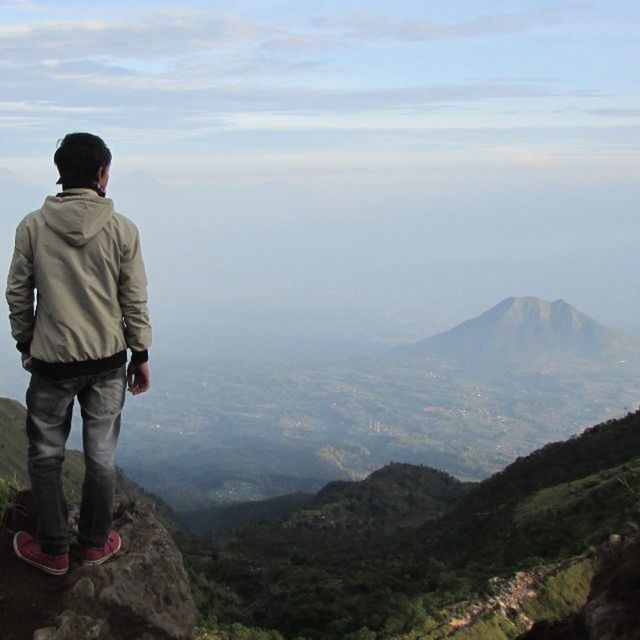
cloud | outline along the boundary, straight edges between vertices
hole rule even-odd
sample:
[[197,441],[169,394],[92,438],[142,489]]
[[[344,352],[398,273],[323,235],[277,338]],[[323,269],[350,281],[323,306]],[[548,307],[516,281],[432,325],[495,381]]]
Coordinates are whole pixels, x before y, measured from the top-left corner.
[[11,111],[19,111],[23,113],[62,113],[66,115],[83,114],[91,114],[102,115],[115,111],[111,108],[107,108],[95,106],[84,106],[72,107],[62,106],[48,102],[43,101],[39,101],[31,103],[23,101],[24,102],[0,102],[0,113]]
[[515,148],[505,147],[502,151],[504,159],[510,164],[523,166],[527,166],[539,168],[552,168],[560,164],[560,160],[556,155],[546,152],[542,152],[536,149],[520,148]]
[[[185,69],[179,75],[116,72],[109,74],[98,73],[93,66],[76,69],[63,65],[52,70],[34,69],[28,73],[16,71],[14,81],[5,83],[5,100],[0,103],[0,113],[5,119],[5,132],[11,117],[17,130],[48,124],[57,130],[76,128],[110,130],[143,146],[161,140],[177,140],[183,145],[187,139],[206,138],[224,133],[257,132],[253,140],[236,140],[241,144],[285,144],[284,137],[297,131],[342,132],[343,141],[335,139],[331,143],[342,146],[350,142],[362,147],[365,138],[344,137],[350,131],[369,131],[374,143],[407,145],[409,138],[387,138],[394,130],[407,132],[438,128],[450,129],[465,122],[472,127],[491,127],[482,111],[487,108],[495,110],[497,103],[520,101],[539,101],[542,114],[549,101],[591,97],[583,92],[572,92],[542,83],[526,82],[454,83],[368,89],[325,89],[277,84],[262,86],[237,82],[216,82]],[[500,116],[500,122],[505,128],[519,124],[517,110],[510,116]],[[279,133],[282,141],[266,140],[268,132]],[[312,144],[320,143],[316,136]]]
[[[121,24],[97,21],[46,25],[0,30],[0,47],[14,51],[0,60],[0,80],[3,90],[0,112],[4,144],[25,146],[49,137],[54,140],[67,130],[96,130],[130,148],[147,149],[164,146],[177,154],[194,147],[205,154],[212,144],[224,149],[321,148],[417,148],[433,140],[433,129],[490,128],[496,123],[481,116],[501,105],[527,104],[528,110],[590,99],[599,93],[573,90],[547,80],[523,79],[437,83],[396,84],[391,76],[378,88],[341,82],[330,75],[316,83],[313,74],[325,72],[326,59],[300,54],[284,55],[286,46],[304,52],[314,43],[301,36],[290,41],[282,25],[256,25],[252,21],[208,18],[218,25],[218,35],[207,32],[201,41],[195,13],[158,15],[156,24],[146,25],[142,34],[135,25],[128,25],[128,36],[109,37]],[[464,135],[449,133],[438,145],[464,145],[463,138],[476,140],[468,131]],[[146,40],[150,48],[138,55],[140,43],[126,44],[130,38]],[[170,43],[165,42],[171,24],[177,29]],[[500,118],[504,131],[515,124]],[[330,47],[333,36],[329,36],[319,44]],[[75,31],[81,32],[77,48],[73,39]],[[184,47],[175,45],[184,36]],[[495,141],[498,135],[492,132],[488,138]]]
[[15,63],[53,58],[61,60],[101,60],[120,59],[155,60],[159,58],[176,59],[192,53],[220,49],[230,45],[249,42],[264,35],[265,26],[237,16],[173,10],[156,12],[140,21],[108,21],[94,20],[66,21],[48,21],[28,26],[0,27],[0,47],[3,51],[5,59],[10,58]]
[[285,33],[264,40],[260,45],[262,49],[269,51],[275,51],[306,54],[312,52],[320,52],[344,46],[344,41],[336,35],[311,33]]
[[588,111],[590,113],[601,116],[617,118],[636,118],[640,117],[640,108],[602,108],[600,109],[593,109]]
[[51,98],[54,93],[66,96],[60,89],[70,83],[84,82],[94,86],[108,86],[132,91],[154,89],[162,93],[188,91],[222,83],[254,83],[309,74],[319,67],[319,61],[292,53],[295,48],[306,49],[305,37],[290,33],[283,26],[232,15],[219,15],[201,10],[157,10],[143,19],[111,21],[95,20],[51,21],[0,27],[0,82],[3,86],[4,97],[19,99],[44,92]]
[[45,118],[30,116],[8,115],[0,114],[0,129],[9,129],[13,131],[18,128],[27,128],[31,129],[35,127],[40,127],[45,126],[51,123],[51,120]]
[[450,39],[513,35],[559,24],[565,19],[566,8],[534,9],[528,11],[488,14],[466,20],[454,21],[430,20],[398,20],[389,15],[378,15],[367,13],[346,15],[336,14],[313,19],[310,23],[317,28],[323,30],[342,33],[343,37],[360,40],[390,40],[404,42],[427,42]]
[[30,0],[0,0],[0,8],[6,8],[10,9],[19,10],[32,11],[40,8],[39,4]]
[[265,54],[279,55],[304,56],[349,48],[356,41],[392,40],[402,42],[426,42],[445,39],[481,37],[514,34],[561,23],[567,10],[558,8],[485,15],[461,21],[440,21],[419,19],[397,20],[390,15],[370,14],[339,14],[312,19],[305,23],[291,23],[252,19],[232,14],[221,14],[192,9],[158,9],[134,20],[52,20],[26,25],[0,27],[0,48],[4,64],[45,64],[47,60],[63,62],[96,61],[145,69],[144,64],[161,60],[182,62],[192,56],[205,56],[199,60],[208,64],[207,55],[232,55],[264,61]]
[[[586,115],[602,92],[571,87],[570,81],[548,79],[548,69],[534,66],[522,70],[522,79],[512,65],[493,67],[486,73],[461,59],[449,82],[449,75],[418,68],[419,58],[401,47],[375,48],[378,42],[428,43],[437,40],[518,34],[562,23],[570,9],[563,8],[504,13],[454,20],[400,19],[391,15],[336,15],[314,19],[265,18],[263,14],[242,16],[190,9],[154,10],[141,17],[123,9],[104,19],[38,20],[0,27],[0,106],[4,144],[26,136],[43,139],[42,127],[56,133],[73,128],[108,131],[145,149],[157,140],[170,140],[172,150],[213,140],[231,146],[231,138],[243,148],[285,145],[302,145],[300,132],[333,134],[332,144],[343,147],[346,139],[364,148],[364,131],[371,131],[374,144],[408,145],[410,131],[511,127],[550,124],[553,119],[571,124],[561,109],[579,109]],[[394,138],[394,129],[407,131],[405,138]],[[607,112],[593,110],[592,123]],[[28,127],[40,129],[32,136]],[[380,70],[375,64],[381,54]]]

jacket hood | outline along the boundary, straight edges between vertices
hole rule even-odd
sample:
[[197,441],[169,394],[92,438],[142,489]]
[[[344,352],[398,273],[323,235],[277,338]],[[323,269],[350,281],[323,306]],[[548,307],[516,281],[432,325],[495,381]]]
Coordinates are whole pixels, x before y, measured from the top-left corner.
[[84,245],[100,232],[105,225],[114,215],[114,208],[112,199],[102,197],[90,189],[66,189],[63,196],[58,195],[47,197],[42,208],[42,214],[47,225],[56,233],[67,241],[70,245],[78,247]]

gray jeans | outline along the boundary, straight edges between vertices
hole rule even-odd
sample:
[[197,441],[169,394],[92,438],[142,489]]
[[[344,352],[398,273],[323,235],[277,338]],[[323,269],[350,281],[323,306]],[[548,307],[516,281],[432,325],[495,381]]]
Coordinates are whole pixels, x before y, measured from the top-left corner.
[[115,488],[115,454],[126,390],[126,368],[122,367],[105,373],[53,380],[33,372],[27,395],[27,431],[29,440],[28,467],[38,524],[36,536],[44,552],[53,555],[67,552],[69,548],[68,513],[61,475],[66,443],[70,431],[74,398],[78,398],[82,414],[85,469],[80,513],[78,543],[85,546],[102,547],[112,526],[112,513]]

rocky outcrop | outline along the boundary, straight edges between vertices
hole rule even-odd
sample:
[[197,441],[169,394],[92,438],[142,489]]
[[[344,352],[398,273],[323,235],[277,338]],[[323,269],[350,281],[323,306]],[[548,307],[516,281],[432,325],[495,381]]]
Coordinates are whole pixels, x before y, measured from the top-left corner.
[[[51,577],[23,564],[12,554],[8,532],[4,532],[0,556],[0,575],[3,597],[0,601],[0,624],[3,640],[33,638],[37,640],[186,640],[192,637],[197,617],[197,613],[180,553],[167,530],[157,521],[150,503],[121,501],[117,503],[114,512],[114,527],[122,536],[122,549],[114,558],[100,566],[82,566],[72,548],[70,573],[62,577]],[[21,521],[29,527],[28,508],[15,506],[5,519],[7,528],[17,528]],[[77,521],[77,514],[71,514],[72,531]],[[30,620],[28,610],[34,611]]]
[[640,640],[640,536],[636,535],[630,539],[618,541],[604,558],[601,565],[592,582],[590,597],[584,611],[584,622],[589,634],[589,639],[608,640]]
[[[558,612],[572,613],[585,603],[593,570],[593,561],[584,556],[577,556],[553,565],[544,565],[529,571],[520,571],[509,577],[496,577],[489,580],[487,592],[477,600],[461,602],[439,612],[439,621],[434,620],[417,635],[413,632],[401,637],[408,640],[418,637],[423,640],[432,640],[444,638],[480,638],[488,640],[495,638],[515,638],[531,630],[535,619],[552,617]],[[543,635],[535,636],[538,640],[569,640],[569,637],[547,635],[547,625],[542,623]]]
[[588,600],[580,612],[566,619],[551,623],[537,623],[530,632],[520,638],[520,640],[613,640],[640,640],[640,536],[637,535],[623,540],[616,535],[600,560],[598,568],[592,580]]

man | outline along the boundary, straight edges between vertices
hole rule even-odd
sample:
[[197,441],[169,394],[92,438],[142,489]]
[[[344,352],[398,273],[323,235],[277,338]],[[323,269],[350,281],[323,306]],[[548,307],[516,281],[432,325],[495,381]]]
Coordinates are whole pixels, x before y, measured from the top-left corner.
[[[53,575],[64,575],[69,569],[69,540],[67,507],[61,480],[61,469],[76,396],[81,407],[85,469],[78,533],[81,561],[85,564],[101,564],[121,548],[120,536],[111,530],[115,479],[115,454],[126,387],[135,395],[148,390],[150,383],[148,357],[151,335],[147,306],[147,284],[138,231],[134,223],[114,211],[112,200],[105,197],[111,161],[111,152],[100,137],[86,133],[71,133],[62,140],[54,156],[63,192],[47,197],[42,208],[27,215],[18,226],[6,294],[10,312],[11,329],[25,368],[32,373],[27,395],[28,467],[38,524],[35,537],[23,531],[14,534],[14,549],[19,558]],[[127,348],[133,352],[126,370]]]

